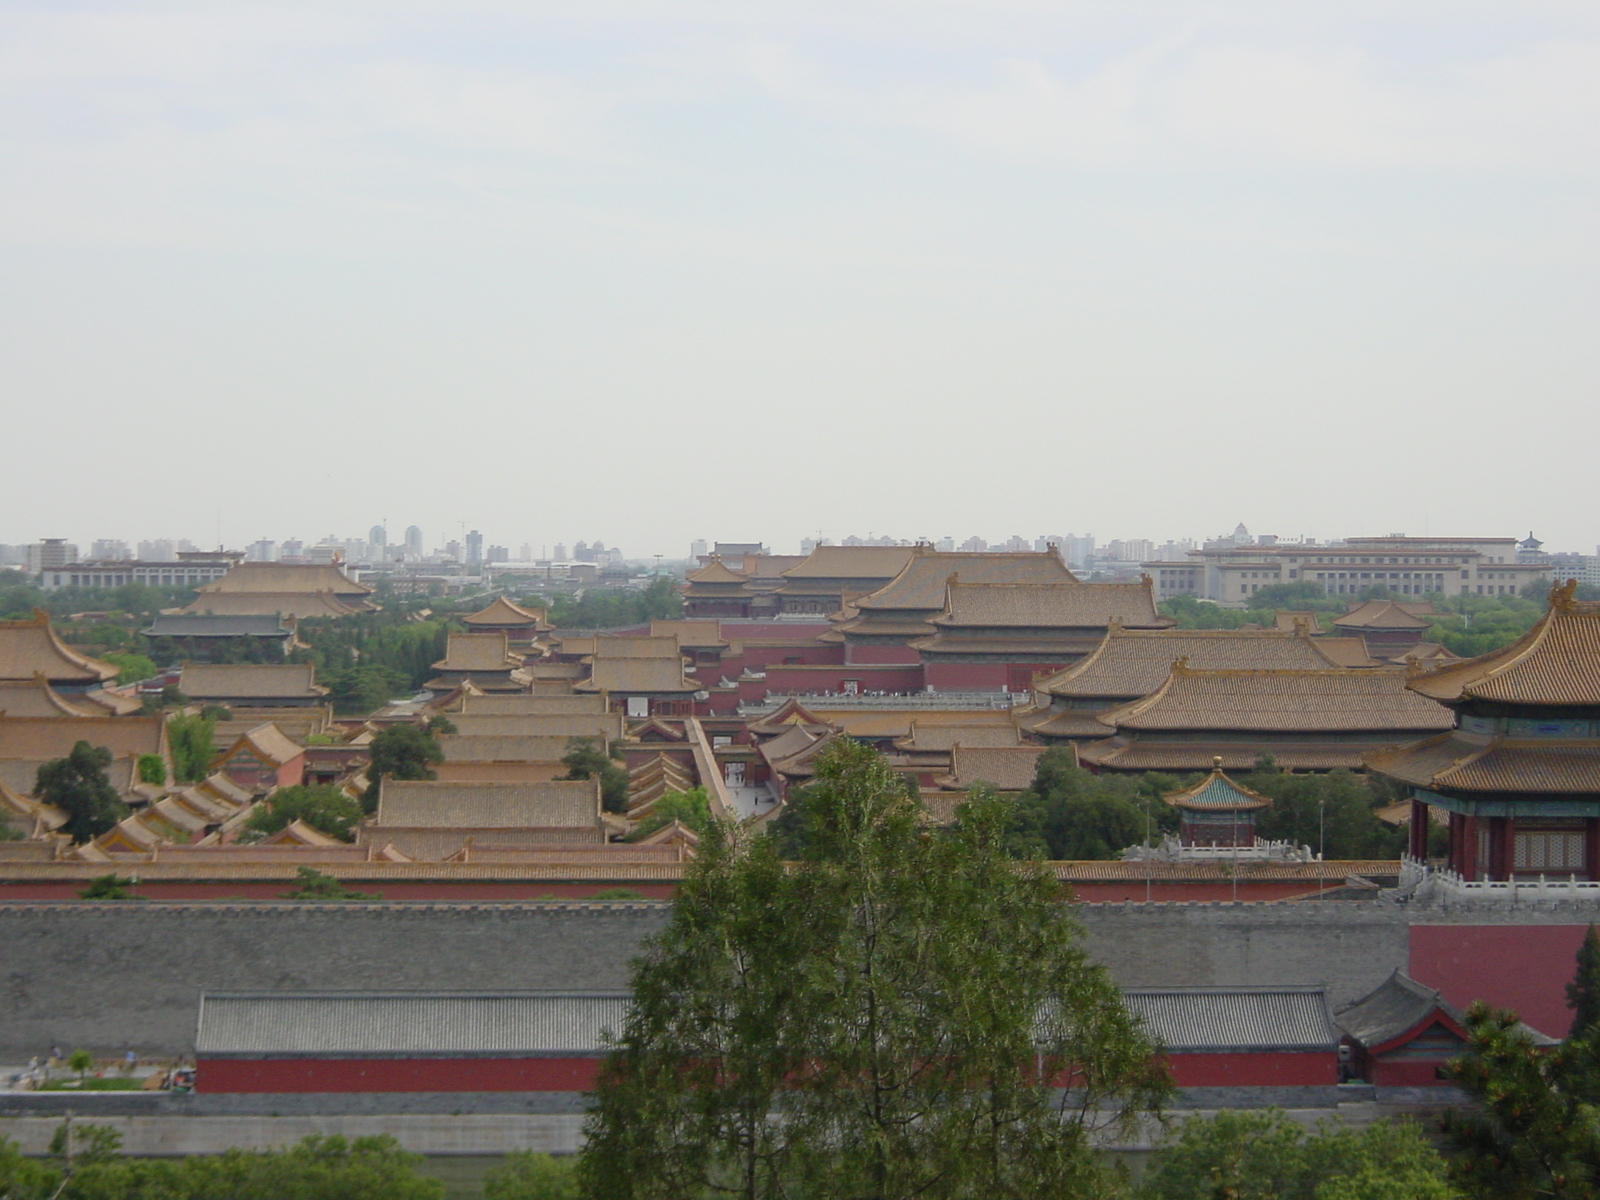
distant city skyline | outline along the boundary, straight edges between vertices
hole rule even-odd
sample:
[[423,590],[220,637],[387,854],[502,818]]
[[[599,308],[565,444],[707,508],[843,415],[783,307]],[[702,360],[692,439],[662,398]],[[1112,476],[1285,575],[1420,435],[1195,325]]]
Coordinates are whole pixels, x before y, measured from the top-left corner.
[[[480,532],[475,526],[441,539],[432,538],[416,525],[387,530],[381,544],[373,537],[383,526],[376,524],[351,537],[330,532],[316,538],[253,538],[247,541],[226,541],[219,547],[190,539],[169,537],[125,539],[65,537],[67,544],[78,547],[81,559],[116,558],[119,547],[139,559],[158,559],[179,551],[235,550],[253,559],[301,558],[313,547],[331,545],[384,549],[374,558],[430,558],[443,554],[468,562],[474,535],[478,538],[479,554],[489,561],[569,560],[588,553],[590,547],[627,561],[689,560],[733,539],[712,537],[694,538],[677,548],[630,550],[600,538],[531,539]],[[1201,535],[1159,538],[1147,536],[1100,537],[1090,530],[1042,534],[902,536],[875,531],[809,535],[790,545],[769,538],[753,539],[773,554],[804,554],[817,544],[909,545],[924,542],[944,551],[1043,551],[1051,541],[1060,545],[1064,557],[1080,562],[1086,554],[1068,543],[1085,541],[1102,557],[1134,562],[1175,557],[1214,541],[1228,539],[1241,529],[1253,543],[1327,543],[1353,537],[1407,535],[1404,529],[1347,530],[1327,538],[1304,534],[1288,536],[1250,528],[1244,521],[1234,527]],[[1457,531],[1441,534],[1410,534],[1416,537],[1525,537],[1530,531]],[[1600,544],[1569,546],[1555,544],[1534,529],[1550,552],[1600,556]],[[33,538],[1,543],[19,550],[41,539]]]

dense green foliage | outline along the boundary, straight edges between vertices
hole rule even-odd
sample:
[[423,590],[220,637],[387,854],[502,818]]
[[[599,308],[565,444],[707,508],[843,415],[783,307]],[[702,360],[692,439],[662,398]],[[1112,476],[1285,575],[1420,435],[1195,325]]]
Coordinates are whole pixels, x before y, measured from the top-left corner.
[[[1077,767],[1072,747],[1052,747],[1039,756],[1033,783],[1017,798],[1011,811],[1006,843],[1017,856],[1055,859],[1113,859],[1126,847],[1141,844],[1160,830],[1163,819],[1173,828],[1170,809],[1133,777],[1098,776]],[[1175,778],[1160,776],[1170,786],[1176,786]]]
[[1592,922],[1588,928],[1576,958],[1577,968],[1574,980],[1566,986],[1567,1007],[1574,1009],[1574,1017],[1568,1034],[1569,1038],[1592,1037],[1600,1040],[1600,935]]
[[385,777],[400,780],[431,780],[437,777],[431,766],[444,760],[444,754],[435,737],[425,727],[409,724],[398,724],[385,729],[375,736],[369,746],[368,787],[363,797],[363,809],[369,813],[376,811],[382,781]]
[[[1090,1136],[1096,1123],[1120,1128],[1161,1103],[1167,1081],[1105,972],[1088,961],[1055,879],[1041,866],[1021,867],[1003,851],[1006,803],[984,793],[969,799],[953,832],[929,836],[914,797],[881,755],[843,740],[822,753],[802,803],[807,857],[786,868],[772,839],[714,823],[675,898],[670,923],[635,966],[632,1011],[599,1082],[579,1175],[592,1200],[697,1200],[706,1195],[945,1200],[957,1197],[1105,1196],[1117,1190]],[[1048,1083],[1071,1073],[1076,1088],[1063,1100]]]
[[520,603],[537,607],[547,607],[549,623],[563,629],[603,629],[642,625],[653,619],[671,619],[681,616],[683,605],[678,579],[667,576],[655,577],[645,588],[586,588],[576,594],[560,594],[550,601],[539,595],[526,596]]
[[1445,1160],[1411,1124],[1375,1124],[1360,1130],[1327,1128],[1312,1137],[1280,1111],[1264,1111],[1222,1112],[1211,1118],[1190,1118],[1157,1153],[1140,1195],[1147,1200],[1216,1200],[1219,1196],[1241,1200],[1448,1200],[1457,1195],[1447,1181]]
[[415,619],[417,615],[398,607],[383,611],[336,618],[311,619],[298,623],[298,638],[310,648],[294,652],[294,659],[315,665],[319,684],[330,688],[330,700],[339,713],[355,714],[371,712],[396,696],[414,691],[434,675],[433,664],[446,656],[449,632],[461,628],[447,615]]
[[574,1159],[558,1158],[537,1151],[524,1151],[508,1155],[502,1164],[490,1170],[484,1178],[483,1189],[484,1200],[577,1200],[579,1193]]
[[606,812],[624,813],[627,809],[629,775],[626,768],[612,757],[596,737],[573,737],[568,739],[568,748],[560,760],[568,771],[559,778],[566,780],[599,779],[601,786],[602,806]]
[[42,803],[52,805],[64,811],[68,818],[61,828],[76,843],[87,842],[114,827],[129,811],[106,775],[106,769],[114,761],[111,752],[104,747],[95,747],[80,739],[66,757],[44,763],[36,771],[34,795]]
[[110,652],[99,655],[102,660],[119,668],[119,672],[116,682],[120,685],[151,678],[157,673],[156,663],[143,654],[124,652]]
[[1238,783],[1273,798],[1275,804],[1257,815],[1257,837],[1305,845],[1329,859],[1395,859],[1406,849],[1406,831],[1380,823],[1373,811],[1401,798],[1400,788],[1380,777],[1338,770],[1325,774],[1294,774],[1281,771],[1267,758],[1261,759],[1253,771],[1238,778]]
[[1507,596],[1490,597],[1486,596],[1432,597],[1439,612],[1425,636],[1426,640],[1437,642],[1461,657],[1474,657],[1507,645],[1529,629],[1547,610],[1546,587],[1540,583],[1538,600]]
[[1438,611],[1421,640],[1439,643],[1460,657],[1474,657],[1505,646],[1525,632],[1545,612],[1548,586],[1541,582],[1532,587],[1533,596],[1448,596],[1437,594],[1421,597],[1398,594],[1386,587],[1369,587],[1357,597],[1326,596],[1318,584],[1300,582],[1267,586],[1251,596],[1249,609],[1224,609],[1214,603],[1189,596],[1179,596],[1160,602],[1159,611],[1176,619],[1178,629],[1233,629],[1250,623],[1272,628],[1277,610],[1315,611],[1324,630],[1330,630],[1332,618],[1344,612],[1352,599],[1392,599],[1402,602],[1430,600]]
[[355,831],[364,814],[361,803],[333,785],[297,785],[278,789],[265,802],[256,805],[246,823],[249,840],[258,840],[278,832],[298,819],[321,832],[345,842],[354,842]]
[[132,879],[122,878],[114,872],[92,878],[85,888],[81,889],[78,894],[80,898],[90,900],[124,900],[134,898],[128,889],[134,883]]
[[296,882],[298,886],[292,891],[283,894],[284,898],[303,901],[369,901],[382,899],[380,894],[349,890],[337,878],[309,867],[302,866],[297,868]]
[[643,840],[675,820],[699,834],[705,833],[712,822],[708,796],[704,787],[696,787],[684,792],[668,793],[657,800],[646,817],[631,831],[626,840],[632,842]]
[[[1007,836],[1009,848],[1021,857],[1041,856],[1056,860],[1113,859],[1124,849],[1177,829],[1177,814],[1161,796],[1199,778],[1152,772],[1136,776],[1095,775],[1076,766],[1070,748],[1052,747],[1039,756],[1033,783],[1015,800]],[[1324,775],[1284,773],[1264,758],[1252,772],[1237,777],[1240,784],[1272,797],[1275,805],[1257,815],[1257,837],[1308,846],[1330,859],[1396,858],[1405,848],[1405,833],[1379,822],[1373,812],[1398,798],[1394,787],[1380,778],[1337,771]]]
[[1593,1031],[1550,1049],[1540,1048],[1521,1028],[1515,1013],[1476,1004],[1466,1014],[1469,1054],[1448,1064],[1447,1077],[1476,1101],[1475,1106],[1447,1112],[1442,1125],[1453,1148],[1452,1176],[1463,1194],[1483,1200],[1593,1200],[1600,1195],[1600,1039]]
[[[286,1149],[266,1151],[231,1150],[221,1155],[166,1159],[123,1158],[119,1155],[120,1135],[110,1127],[75,1122],[71,1131],[72,1173],[64,1182],[61,1162],[28,1160],[19,1154],[14,1143],[0,1139],[0,1194],[11,1200],[213,1200],[443,1200],[443,1184],[418,1174],[422,1156],[405,1152],[391,1136],[354,1138],[311,1136]],[[68,1137],[59,1130],[52,1153],[64,1161]]]
[[167,781],[167,771],[165,761],[157,754],[144,754],[138,756],[136,763],[137,774],[140,782],[157,785],[164,785]]
[[181,782],[191,782],[205,779],[217,752],[214,744],[215,718],[203,715],[175,715],[167,720],[167,733],[177,780]]

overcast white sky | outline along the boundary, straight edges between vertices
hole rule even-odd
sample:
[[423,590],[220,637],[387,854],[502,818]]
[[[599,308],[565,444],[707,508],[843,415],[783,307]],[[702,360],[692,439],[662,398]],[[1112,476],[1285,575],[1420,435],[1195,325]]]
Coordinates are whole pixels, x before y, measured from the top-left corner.
[[808,0],[81,3],[0,4],[0,387],[5,406],[0,539],[180,536],[230,543],[421,524],[432,544],[468,525],[509,546],[599,538],[632,554],[683,554],[691,538],[761,539],[781,550],[812,534],[1210,536],[1243,520],[1257,533],[1539,534],[1554,548],[1594,551],[1599,314],[1600,5],[1559,0],[1209,3]]

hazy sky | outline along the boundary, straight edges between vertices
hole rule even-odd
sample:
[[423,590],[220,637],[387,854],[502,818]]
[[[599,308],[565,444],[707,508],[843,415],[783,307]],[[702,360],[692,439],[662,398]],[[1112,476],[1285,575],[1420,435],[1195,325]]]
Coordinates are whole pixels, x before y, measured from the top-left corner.
[[683,554],[691,538],[762,539],[783,550],[810,534],[1208,536],[1244,521],[1257,533],[1539,534],[1554,548],[1594,551],[1600,325],[1600,6],[1590,0],[1084,3],[841,0],[162,3],[0,3],[0,386],[5,408],[0,542],[164,535],[243,542],[421,524],[432,544],[466,525],[507,546],[599,538],[632,554]]

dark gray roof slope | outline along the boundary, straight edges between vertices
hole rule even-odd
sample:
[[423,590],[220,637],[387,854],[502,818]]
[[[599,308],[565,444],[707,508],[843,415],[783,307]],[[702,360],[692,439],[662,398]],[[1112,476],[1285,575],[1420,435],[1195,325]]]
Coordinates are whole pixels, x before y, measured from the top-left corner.
[[155,617],[149,627],[141,631],[147,636],[194,637],[225,637],[236,636],[285,637],[294,632],[279,615],[216,615],[194,614],[160,614]]
[[[1340,1009],[1335,1017],[1335,1022],[1351,1040],[1365,1047],[1380,1046],[1411,1030],[1437,1010],[1457,1025],[1465,1024],[1463,1011],[1448,1003],[1439,991],[1418,983],[1397,969],[1376,989],[1364,997]],[[1557,1041],[1524,1024],[1517,1027],[1538,1045],[1554,1045]]]
[[1144,1022],[1146,1030],[1172,1051],[1334,1050],[1338,1039],[1322,986],[1303,987],[1140,989],[1123,992],[1128,1008]]
[[347,1056],[372,1055],[442,1056],[481,1055],[591,1055],[603,1051],[605,1031],[621,1031],[629,1000],[626,992],[523,992],[461,993],[439,992],[221,993],[202,994],[195,1052],[202,1057]]

